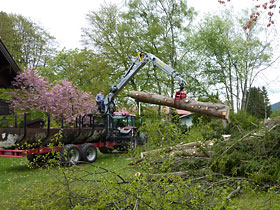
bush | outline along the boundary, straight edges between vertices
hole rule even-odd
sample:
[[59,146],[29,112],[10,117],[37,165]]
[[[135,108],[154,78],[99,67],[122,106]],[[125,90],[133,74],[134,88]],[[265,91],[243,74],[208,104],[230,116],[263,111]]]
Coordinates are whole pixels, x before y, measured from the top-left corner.
[[175,124],[166,120],[155,120],[143,123],[140,129],[140,132],[144,133],[147,141],[144,147],[147,148],[153,149],[154,148],[163,147],[169,145],[174,145],[181,142],[186,142],[187,140],[186,136],[179,127]]
[[211,169],[216,172],[231,176],[240,176],[250,178],[256,182],[260,184],[268,183],[272,184],[279,183],[280,155],[280,127],[279,125],[272,130],[269,128],[264,128],[250,132],[245,135],[241,138],[236,138],[229,142],[221,142],[214,147],[215,152],[210,165]]
[[272,112],[271,117],[272,118],[279,118],[280,120],[280,109],[276,109]]
[[232,112],[230,114],[230,122],[226,130],[226,133],[230,134],[234,137],[238,136],[244,132],[252,130],[260,127],[261,121],[255,117],[248,114],[248,113],[241,111],[240,111],[236,114]]

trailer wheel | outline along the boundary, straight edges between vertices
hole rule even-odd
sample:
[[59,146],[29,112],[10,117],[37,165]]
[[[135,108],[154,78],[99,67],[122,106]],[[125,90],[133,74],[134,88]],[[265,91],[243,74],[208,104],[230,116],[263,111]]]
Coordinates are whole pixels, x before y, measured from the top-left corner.
[[27,155],[27,158],[30,163],[34,165],[40,163],[40,162],[37,155],[35,154],[30,154],[32,155]]
[[89,163],[93,163],[97,158],[97,150],[95,146],[89,143],[84,143],[86,144],[82,144],[80,148],[81,152],[82,160],[83,160]]
[[81,154],[80,150],[76,145],[72,144],[68,144],[63,147],[60,152],[61,161],[64,165],[64,163],[68,164],[70,163],[75,164],[81,160]]

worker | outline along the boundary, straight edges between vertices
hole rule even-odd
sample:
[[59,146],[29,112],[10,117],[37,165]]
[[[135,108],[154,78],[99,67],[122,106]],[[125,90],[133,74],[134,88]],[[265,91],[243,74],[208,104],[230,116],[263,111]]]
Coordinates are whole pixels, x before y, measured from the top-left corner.
[[104,90],[101,90],[99,94],[96,95],[96,104],[98,107],[98,111],[100,112],[104,112],[105,108],[104,103]]
[[121,128],[125,127],[122,121],[120,120],[122,119],[117,119],[117,121],[116,126],[118,130],[123,129]]

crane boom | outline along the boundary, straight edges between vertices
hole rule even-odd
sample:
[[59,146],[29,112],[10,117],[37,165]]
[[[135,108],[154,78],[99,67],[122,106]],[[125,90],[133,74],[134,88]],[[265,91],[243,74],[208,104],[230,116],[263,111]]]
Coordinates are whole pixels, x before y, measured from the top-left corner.
[[153,62],[155,65],[168,74],[178,81],[180,86],[180,90],[183,90],[186,84],[185,80],[181,78],[177,72],[171,67],[154,55],[149,53],[143,52],[138,52],[138,57],[137,57],[129,68],[127,72],[123,75],[120,82],[116,85],[112,87],[111,86],[110,92],[105,98],[104,102],[105,108],[105,114],[109,115],[114,112],[115,107],[114,100],[115,96],[119,93],[132,78],[135,74],[149,62]]

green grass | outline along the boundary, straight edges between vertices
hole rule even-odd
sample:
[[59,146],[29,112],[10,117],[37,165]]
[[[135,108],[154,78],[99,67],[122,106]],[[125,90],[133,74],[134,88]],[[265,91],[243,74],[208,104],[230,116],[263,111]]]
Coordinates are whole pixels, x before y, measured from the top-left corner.
[[[13,202],[18,199],[28,195],[28,192],[37,186],[42,189],[45,189],[41,187],[45,185],[47,186],[55,182],[53,181],[62,177],[58,167],[54,167],[50,169],[44,168],[31,168],[28,166],[28,162],[25,157],[20,159],[12,158],[0,158],[0,206],[2,202],[7,209],[14,209]],[[273,210],[280,209],[280,196],[273,193],[261,192],[249,189],[251,190],[243,191],[233,199],[229,209],[242,210],[268,209]],[[92,164],[81,164],[77,166],[81,171],[96,172],[96,167],[94,166],[105,168],[114,172],[126,178],[130,178],[135,174],[136,170],[128,165],[130,161],[128,155],[116,153],[112,154],[103,154],[99,153],[96,161]],[[107,176],[107,174],[102,174],[99,176]]]
[[[8,158],[0,157],[0,203],[4,201],[16,199],[22,197],[22,189],[30,186],[30,188],[36,187],[38,183],[44,184],[50,182],[57,177],[58,170],[57,166],[50,169],[44,168],[30,168],[30,167],[26,158]],[[101,167],[115,172],[120,175],[125,177],[130,176],[135,173],[135,170],[131,167],[128,166],[129,160],[127,154],[114,153],[112,154],[104,154],[98,153],[98,157],[95,163],[89,164],[81,164],[77,167],[80,169],[83,169],[89,172],[96,170],[95,166]]]
[[243,210],[279,210],[280,208],[280,204],[279,195],[272,193],[263,192],[251,190],[250,191],[246,191],[240,194],[234,200],[233,198],[233,203],[234,209]]

